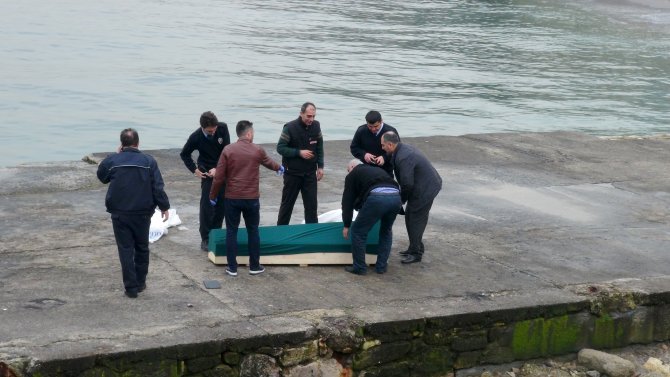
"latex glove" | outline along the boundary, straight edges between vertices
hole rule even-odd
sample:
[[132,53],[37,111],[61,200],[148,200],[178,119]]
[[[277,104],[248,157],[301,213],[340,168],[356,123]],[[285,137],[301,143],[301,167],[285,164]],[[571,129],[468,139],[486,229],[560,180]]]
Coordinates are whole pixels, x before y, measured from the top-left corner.
[[277,172],[277,176],[283,176],[284,172],[285,172],[285,168],[284,167],[280,165],[279,171],[278,169]]
[[218,199],[216,198],[214,199],[210,199],[209,201],[212,206],[216,206],[217,204]]

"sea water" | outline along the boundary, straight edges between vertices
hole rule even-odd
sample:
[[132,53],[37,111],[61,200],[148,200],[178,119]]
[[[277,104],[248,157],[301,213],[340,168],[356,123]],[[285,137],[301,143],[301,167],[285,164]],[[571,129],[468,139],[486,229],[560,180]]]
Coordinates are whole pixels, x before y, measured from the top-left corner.
[[198,127],[199,114],[210,109],[228,124],[234,140],[234,124],[243,118],[254,122],[257,143],[276,143],[284,123],[297,117],[302,102],[314,101],[326,140],[350,139],[367,111],[374,109],[403,136],[458,135],[473,133],[569,130],[598,135],[645,135],[670,132],[670,0],[504,0],[402,1],[196,0],[60,0],[54,1],[24,0],[0,3],[0,166],[47,161],[76,160],[92,152],[116,150],[120,131],[128,126],[139,130],[142,149],[180,148],[190,133]]

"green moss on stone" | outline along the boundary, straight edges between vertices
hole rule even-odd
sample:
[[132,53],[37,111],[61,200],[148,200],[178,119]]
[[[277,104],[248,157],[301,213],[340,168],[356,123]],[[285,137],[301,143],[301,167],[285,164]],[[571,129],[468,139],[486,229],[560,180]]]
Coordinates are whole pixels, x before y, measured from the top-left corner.
[[616,319],[607,314],[604,314],[595,320],[595,324],[591,342],[594,347],[599,348],[609,348],[618,347],[626,345],[627,341],[625,336],[626,332],[626,325],[623,319],[624,318]]
[[580,347],[582,336],[584,330],[582,326],[578,321],[567,315],[565,315],[548,320],[548,326],[545,338],[547,343],[547,348],[546,350],[549,355],[559,355],[577,351]]
[[540,318],[519,322],[515,324],[512,338],[512,349],[516,359],[526,359],[551,355],[563,354],[576,351],[580,347],[582,336],[584,330],[582,325],[577,318],[566,315],[561,316],[547,319]]
[[512,349],[516,359],[528,359],[542,356],[545,350],[543,350],[544,340],[544,318],[537,318],[539,319],[528,320],[519,322],[514,325],[514,330],[512,344]]

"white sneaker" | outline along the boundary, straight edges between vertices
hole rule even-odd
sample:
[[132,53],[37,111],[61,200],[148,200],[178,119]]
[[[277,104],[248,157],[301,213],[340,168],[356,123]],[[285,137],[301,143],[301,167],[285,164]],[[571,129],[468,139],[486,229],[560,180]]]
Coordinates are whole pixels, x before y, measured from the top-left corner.
[[234,271],[229,268],[226,268],[225,271],[228,275],[232,276],[236,276],[238,275],[237,271]]
[[259,265],[259,269],[254,270],[250,269],[249,272],[249,274],[254,275],[263,274],[261,273],[265,272],[265,269],[263,265]]

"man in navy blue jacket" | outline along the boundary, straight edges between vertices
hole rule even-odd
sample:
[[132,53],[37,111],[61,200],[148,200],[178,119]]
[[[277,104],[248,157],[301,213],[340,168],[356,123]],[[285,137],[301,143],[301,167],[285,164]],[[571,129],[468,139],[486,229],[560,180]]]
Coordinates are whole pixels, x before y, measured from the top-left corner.
[[[181,158],[188,170],[201,180],[201,188],[199,220],[199,230],[201,238],[200,249],[208,252],[209,235],[210,229],[220,229],[223,223],[225,212],[223,199],[225,188],[221,189],[215,206],[210,206],[209,195],[216,172],[216,166],[223,148],[230,143],[230,136],[226,123],[219,121],[214,113],[207,111],[200,116],[200,128],[196,129],[189,137],[180,154]],[[192,153],[197,150],[198,152],[197,165],[192,158]]]
[[105,201],[107,212],[111,213],[112,223],[122,269],[122,273],[126,296],[134,298],[145,289],[149,263],[149,233],[151,218],[157,206],[161,210],[164,221],[168,219],[169,200],[165,192],[162,176],[154,158],[138,150],[139,138],[136,130],[129,128],[122,131],[120,136],[121,144],[118,153],[110,155],[101,162],[97,171],[97,176],[101,182],[109,185]]
[[355,133],[350,145],[350,150],[352,155],[367,164],[381,167],[393,178],[393,167],[390,156],[381,148],[381,138],[384,133],[389,132],[393,132],[398,135],[397,129],[388,124],[383,122],[382,115],[377,111],[372,110],[365,115],[366,124],[359,126]]

